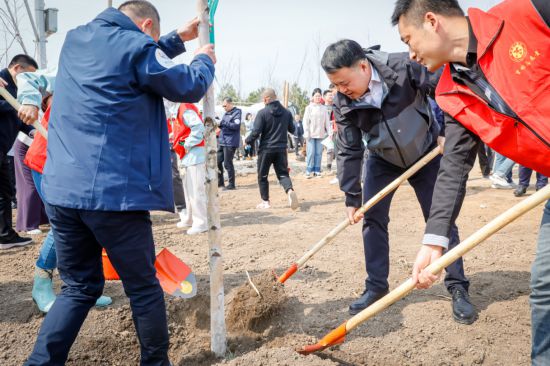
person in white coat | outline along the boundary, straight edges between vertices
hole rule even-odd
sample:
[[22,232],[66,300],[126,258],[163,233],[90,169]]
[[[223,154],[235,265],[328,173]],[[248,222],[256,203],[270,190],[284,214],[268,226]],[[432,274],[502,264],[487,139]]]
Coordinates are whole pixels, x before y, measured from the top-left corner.
[[191,104],[182,104],[178,113],[178,121],[183,122],[183,134],[175,137],[175,143],[179,144],[184,147],[185,151],[181,161],[184,171],[184,178],[183,180],[185,199],[188,208],[182,212],[181,221],[177,226],[181,228],[188,228],[187,235],[195,235],[208,231],[207,216],[207,200],[205,183],[206,179],[206,152],[204,140],[205,126],[196,108]]
[[321,90],[317,88],[313,91],[312,98],[312,102],[306,107],[303,120],[304,138],[306,141],[306,177],[310,178],[313,176],[321,176],[321,164],[323,147],[322,143],[323,139],[331,133],[331,126],[328,109],[322,103]]

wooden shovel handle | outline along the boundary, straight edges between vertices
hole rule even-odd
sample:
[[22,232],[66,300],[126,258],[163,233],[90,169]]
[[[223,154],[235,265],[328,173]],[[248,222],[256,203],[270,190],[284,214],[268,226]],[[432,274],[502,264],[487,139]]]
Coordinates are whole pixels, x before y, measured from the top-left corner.
[[[17,111],[19,111],[21,107],[20,103],[3,87],[0,87],[0,95]],[[33,127],[47,140],[48,136],[46,129],[40,124],[38,120],[32,123]]]
[[[440,154],[440,148],[439,146],[435,148],[412,166],[404,173],[384,188],[369,200],[360,208],[356,212],[356,217],[366,212],[386,196],[399,187],[399,186],[422,168]],[[303,255],[296,263],[299,268],[324,246],[329,243],[342,231],[350,225],[349,220],[347,219],[343,221],[320,240]]]
[[[492,235],[527,212],[539,205],[550,198],[550,185],[549,185],[515,205],[491,221],[431,264],[426,269],[433,274],[437,274]],[[380,312],[392,304],[408,295],[415,288],[415,284],[410,277],[409,279],[385,296],[347,321],[346,330],[351,330]]]

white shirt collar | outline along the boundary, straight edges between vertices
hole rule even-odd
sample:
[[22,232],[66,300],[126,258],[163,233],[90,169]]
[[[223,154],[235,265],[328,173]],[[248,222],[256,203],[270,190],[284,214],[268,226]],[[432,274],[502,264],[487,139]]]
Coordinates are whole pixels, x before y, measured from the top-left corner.
[[375,106],[379,108],[381,107],[383,95],[383,84],[379,73],[378,72],[369,61],[369,64],[371,68],[371,79],[369,82],[369,87],[367,92],[361,97],[356,100],[359,102],[364,102]]

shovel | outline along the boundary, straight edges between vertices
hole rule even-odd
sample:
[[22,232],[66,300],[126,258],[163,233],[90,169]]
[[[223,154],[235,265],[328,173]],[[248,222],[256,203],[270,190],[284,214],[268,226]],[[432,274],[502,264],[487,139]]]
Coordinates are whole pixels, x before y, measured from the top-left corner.
[[[549,185],[512,207],[477,231],[451,250],[425,268],[430,272],[435,275],[439,273],[445,268],[474,248],[489,237],[516,219],[550,198],[550,185]],[[337,328],[330,332],[317,343],[313,345],[305,346],[297,350],[300,353],[306,355],[323,350],[329,347],[342,343],[349,332],[354,329],[362,323],[381,312],[392,304],[408,295],[414,289],[416,284],[410,277],[404,283],[370,306],[348,320]]]
[[[16,111],[20,111],[21,106],[17,101],[5,88],[0,86],[0,96],[2,96]],[[46,139],[48,138],[48,134],[45,128],[40,124],[38,120],[32,123],[33,127]]]
[[[156,276],[164,292],[175,297],[187,298],[191,298],[195,296],[197,292],[196,278],[191,269],[187,265],[168,250],[165,248],[157,255],[154,266],[157,272]],[[121,280],[109,259],[105,250],[105,248],[102,252],[104,275],[106,280]]]
[[[397,189],[400,185],[440,154],[440,148],[439,146],[435,148],[412,166],[404,173],[375,195],[360,208],[359,208],[355,214],[356,218],[367,211],[390,193]],[[312,247],[299,259],[289,267],[287,271],[277,279],[278,282],[283,283],[295,273],[315,254],[322,248],[333,240],[336,236],[350,225],[349,219],[343,221]]]
[[156,275],[164,292],[173,296],[187,299],[195,296],[197,292],[196,278],[191,269],[187,265],[168,250],[165,248],[156,256],[155,266],[157,273]]

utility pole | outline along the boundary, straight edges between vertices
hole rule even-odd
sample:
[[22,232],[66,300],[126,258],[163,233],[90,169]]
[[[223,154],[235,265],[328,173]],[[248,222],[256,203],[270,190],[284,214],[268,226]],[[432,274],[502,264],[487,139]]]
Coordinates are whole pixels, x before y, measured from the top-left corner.
[[113,5],[113,1],[112,0],[108,0],[108,7],[112,7]]
[[35,24],[34,19],[32,15],[31,9],[28,3],[28,0],[24,0],[24,2],[31,25],[35,36],[35,40],[38,41],[39,37],[38,31]]
[[38,35],[37,43],[38,45],[38,56],[40,68],[45,69],[47,66],[46,43],[45,20],[45,4],[44,0],[35,0],[35,18]]

